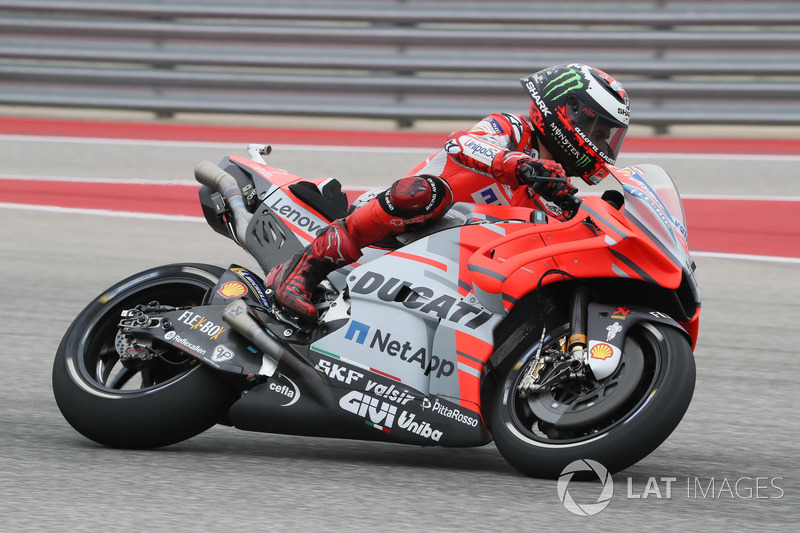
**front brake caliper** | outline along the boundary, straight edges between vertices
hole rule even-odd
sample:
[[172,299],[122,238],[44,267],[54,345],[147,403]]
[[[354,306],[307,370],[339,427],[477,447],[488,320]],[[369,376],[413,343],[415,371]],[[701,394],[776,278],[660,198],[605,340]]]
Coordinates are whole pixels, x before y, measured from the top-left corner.
[[517,388],[518,396],[524,398],[543,390],[565,380],[570,379],[585,377],[585,350],[576,350],[570,353],[565,353],[563,341],[560,349],[555,347],[544,349],[544,341],[546,334],[546,328],[544,328],[536,354],[532,357],[523,373],[523,376]]

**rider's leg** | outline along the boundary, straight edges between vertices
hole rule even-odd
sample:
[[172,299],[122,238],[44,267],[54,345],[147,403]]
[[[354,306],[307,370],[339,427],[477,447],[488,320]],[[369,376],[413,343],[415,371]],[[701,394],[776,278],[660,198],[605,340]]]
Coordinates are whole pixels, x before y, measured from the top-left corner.
[[391,235],[402,233],[409,225],[422,223],[442,216],[451,205],[452,194],[446,182],[436,176],[416,176],[403,178],[394,183],[392,187],[356,210],[343,219],[335,221],[304,249],[287,262],[272,269],[267,278],[267,285],[273,288],[278,303],[283,307],[297,314],[299,319],[306,323],[314,323],[319,316],[311,300],[313,289],[332,271],[353,262],[361,256],[361,248],[371,245]]

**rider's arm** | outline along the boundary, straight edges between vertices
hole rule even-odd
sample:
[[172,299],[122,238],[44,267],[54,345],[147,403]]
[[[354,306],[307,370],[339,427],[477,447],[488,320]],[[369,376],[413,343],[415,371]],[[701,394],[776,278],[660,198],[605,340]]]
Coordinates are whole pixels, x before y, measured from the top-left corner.
[[515,115],[498,113],[487,116],[469,130],[454,132],[446,141],[445,150],[456,163],[473,171],[493,177],[502,183],[512,186],[521,185],[516,170],[523,161],[531,157],[522,150],[528,150],[531,138],[531,130],[522,117]]

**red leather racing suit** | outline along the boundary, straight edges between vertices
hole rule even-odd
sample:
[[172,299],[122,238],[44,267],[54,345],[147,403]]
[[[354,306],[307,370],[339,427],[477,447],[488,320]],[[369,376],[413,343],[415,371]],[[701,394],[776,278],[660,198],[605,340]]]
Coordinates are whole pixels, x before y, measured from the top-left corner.
[[[332,270],[357,260],[362,254],[362,249],[411,227],[442,216],[455,201],[543,208],[554,215],[559,215],[558,207],[546,205],[541,197],[533,193],[518,179],[518,169],[539,156],[531,123],[520,115],[492,114],[468,130],[453,133],[447,140],[443,149],[432,155],[391,186],[342,219],[334,221],[304,250],[285,263],[272,269],[267,277],[267,284],[274,289],[279,304],[297,315],[303,322],[314,323],[319,315],[311,300],[313,289]],[[553,161],[536,161],[538,165],[548,171],[561,170]]]
[[373,244],[390,235],[401,233],[408,227],[442,216],[453,202],[463,202],[530,207],[544,210],[554,217],[562,214],[559,208],[531,191],[529,187],[520,183],[516,170],[520,160],[528,157],[538,159],[538,144],[527,116],[499,113],[487,116],[469,130],[455,132],[449,136],[443,149],[425,159],[391,187],[344,219],[345,226],[359,248]]

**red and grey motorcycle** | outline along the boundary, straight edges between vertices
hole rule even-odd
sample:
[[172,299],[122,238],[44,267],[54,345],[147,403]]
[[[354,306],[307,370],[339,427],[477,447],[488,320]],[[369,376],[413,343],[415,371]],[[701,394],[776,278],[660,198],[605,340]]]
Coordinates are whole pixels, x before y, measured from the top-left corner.
[[[636,463],[657,448],[678,425],[690,403],[695,381],[693,350],[697,337],[700,300],[680,198],[669,176],[657,166],[645,165],[611,170],[620,187],[597,196],[566,198],[573,216],[565,222],[528,208],[457,203],[444,218],[366,249],[360,261],[333,272],[313,293],[321,317],[315,328],[302,328],[295,317],[276,305],[261,273],[236,265],[222,267],[192,263],[163,265],[133,275],[101,293],[73,320],[58,349],[53,372],[54,396],[66,420],[85,437],[112,447],[151,448],[177,443],[220,423],[253,431],[456,447],[481,446],[493,440],[508,462],[526,475],[554,478],[574,459],[594,459],[614,473]],[[230,156],[217,165],[203,161],[196,170],[204,216],[213,230],[236,241],[266,271],[286,260],[313,239],[317,232],[352,208],[335,179],[306,180],[266,164],[267,147],[251,145],[249,158]]]

